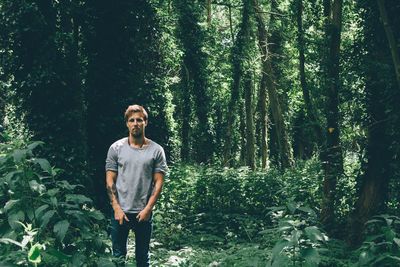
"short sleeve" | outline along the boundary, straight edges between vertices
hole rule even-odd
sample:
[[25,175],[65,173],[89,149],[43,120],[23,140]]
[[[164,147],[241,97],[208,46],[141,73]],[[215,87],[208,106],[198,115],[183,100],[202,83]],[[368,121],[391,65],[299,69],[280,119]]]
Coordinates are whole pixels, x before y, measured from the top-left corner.
[[155,157],[154,173],[160,172],[166,174],[168,170],[165,153],[162,147],[159,147],[161,148],[157,150],[156,159]]
[[106,160],[105,169],[107,171],[109,170],[117,172],[118,170],[118,155],[116,150],[114,146],[110,146],[109,150],[108,151]]

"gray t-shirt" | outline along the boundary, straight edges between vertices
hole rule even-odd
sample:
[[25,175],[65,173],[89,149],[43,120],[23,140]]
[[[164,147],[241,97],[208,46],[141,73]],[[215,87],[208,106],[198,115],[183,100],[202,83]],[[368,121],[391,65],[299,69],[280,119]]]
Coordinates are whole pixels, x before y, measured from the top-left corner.
[[127,136],[113,143],[109,148],[106,160],[106,172],[108,170],[117,172],[116,186],[118,194],[118,201],[123,211],[127,213],[137,213],[144,209],[151,195],[153,188],[153,174],[157,172],[161,172],[165,174],[167,170],[166,158],[163,148],[155,142],[149,139],[149,144],[140,148],[134,148],[129,145]]

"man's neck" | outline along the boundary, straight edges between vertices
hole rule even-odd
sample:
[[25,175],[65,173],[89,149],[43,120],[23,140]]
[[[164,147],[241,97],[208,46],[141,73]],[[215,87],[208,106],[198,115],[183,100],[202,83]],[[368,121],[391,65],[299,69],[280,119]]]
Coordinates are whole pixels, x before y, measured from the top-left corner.
[[147,138],[144,136],[143,136],[136,138],[130,135],[128,138],[129,145],[132,147],[137,148],[141,148],[148,143]]

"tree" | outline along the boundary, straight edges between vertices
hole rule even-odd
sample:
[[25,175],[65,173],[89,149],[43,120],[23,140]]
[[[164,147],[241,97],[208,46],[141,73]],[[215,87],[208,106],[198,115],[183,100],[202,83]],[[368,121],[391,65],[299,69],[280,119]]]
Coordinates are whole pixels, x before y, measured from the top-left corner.
[[[243,0],[243,8],[241,12],[241,22],[239,26],[239,30],[235,39],[235,42],[232,49],[232,75],[233,77],[231,86],[230,99],[228,104],[226,132],[225,136],[224,159],[225,164],[231,165],[235,154],[232,148],[233,136],[237,118],[237,113],[240,113],[241,85],[245,71],[245,59],[248,54],[251,24],[250,20],[251,8],[251,2],[247,0]],[[247,140],[246,135],[242,133],[242,149],[246,148],[244,141]],[[244,121],[240,120],[240,129],[244,130]],[[246,153],[241,153],[241,158],[243,158]],[[247,106],[249,112],[251,112]]]
[[[368,117],[367,125],[368,135],[365,160],[363,163],[363,172],[359,180],[357,199],[354,212],[351,217],[350,234],[349,240],[352,245],[358,245],[362,240],[362,235],[364,227],[364,223],[373,216],[386,211],[386,203],[389,198],[390,188],[390,182],[399,178],[395,162],[399,152],[399,145],[397,141],[398,135],[392,128],[399,125],[399,111],[397,102],[400,95],[396,87],[396,79],[391,59],[390,44],[384,35],[383,26],[379,21],[379,16],[377,2],[371,0],[363,3],[362,6],[364,10],[364,38],[363,46],[366,52],[363,60],[365,68],[364,71],[366,96]],[[399,11],[400,6],[393,3],[393,14]]]
[[[277,81],[275,75],[275,70],[272,63],[274,57],[278,52],[272,50],[277,49],[277,46],[279,38],[277,30],[273,30],[271,33],[271,40],[269,43],[264,21],[263,20],[261,10],[256,1],[255,3],[256,7],[256,18],[258,26],[258,38],[265,38],[259,40],[259,46],[263,60],[262,65],[262,83],[266,83],[273,123],[279,151],[278,152],[280,165],[285,168],[293,165],[293,159],[291,146],[289,141],[289,137],[281,105],[281,100],[277,90]],[[270,19],[271,24],[275,23],[276,17],[272,16],[276,11],[276,5],[275,0],[271,2],[273,12]]]
[[339,95],[340,81],[339,77],[340,69],[339,63],[341,34],[342,10],[342,0],[333,0],[331,14],[328,20],[327,34],[329,47],[328,59],[326,63],[327,75],[326,88],[327,92],[326,115],[327,122],[326,143],[322,156],[324,165],[325,176],[323,186],[324,195],[321,213],[321,221],[329,230],[333,229],[335,222],[334,210],[336,197],[336,183],[343,171],[343,164],[342,151],[340,143],[339,116]]
[[[184,55],[182,64],[183,69],[181,73],[186,77],[181,78],[184,82],[182,91],[189,91],[193,94],[194,109],[198,123],[193,135],[194,148],[193,152],[196,162],[209,162],[213,155],[213,147],[214,143],[213,136],[211,135],[209,119],[210,103],[208,88],[207,56],[202,49],[204,42],[205,34],[199,24],[201,17],[203,7],[192,1],[183,0],[176,3],[178,14],[179,34],[179,38],[181,42]],[[190,116],[190,114],[182,114],[182,116]],[[184,132],[188,129],[182,129]]]

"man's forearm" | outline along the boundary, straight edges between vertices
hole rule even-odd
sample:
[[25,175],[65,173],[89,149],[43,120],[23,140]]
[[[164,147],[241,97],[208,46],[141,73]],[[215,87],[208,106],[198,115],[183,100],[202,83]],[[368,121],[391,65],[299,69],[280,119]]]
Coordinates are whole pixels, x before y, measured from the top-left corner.
[[119,205],[118,198],[118,194],[115,183],[111,184],[113,185],[107,185],[107,191],[111,206],[114,208],[116,204]]
[[163,184],[163,176],[164,175],[160,176],[155,180],[154,188],[152,194],[149,199],[148,204],[147,202],[146,208],[152,210],[158,199],[161,193]]
[[116,177],[116,173],[108,171],[107,170],[106,177],[106,186],[107,192],[110,202],[110,203],[114,210],[117,207],[119,207],[118,194],[118,193],[115,182]]

